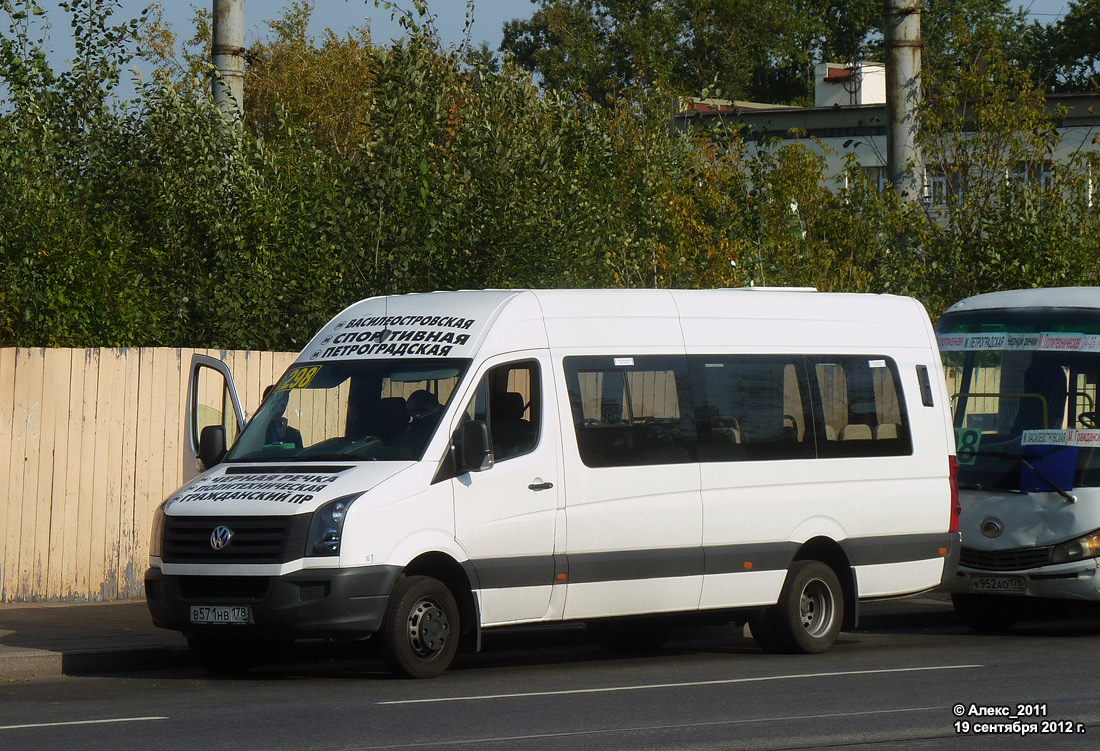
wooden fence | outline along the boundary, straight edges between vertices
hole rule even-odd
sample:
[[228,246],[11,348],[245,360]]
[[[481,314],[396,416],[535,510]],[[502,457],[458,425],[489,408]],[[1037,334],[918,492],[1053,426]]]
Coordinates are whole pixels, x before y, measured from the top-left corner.
[[0,602],[117,600],[142,597],[152,514],[157,505],[181,484],[184,458],[184,413],[191,355],[197,351],[223,360],[233,372],[242,407],[249,415],[258,406],[264,386],[273,383],[296,356],[288,353],[148,348],[134,349],[3,349],[0,357]]

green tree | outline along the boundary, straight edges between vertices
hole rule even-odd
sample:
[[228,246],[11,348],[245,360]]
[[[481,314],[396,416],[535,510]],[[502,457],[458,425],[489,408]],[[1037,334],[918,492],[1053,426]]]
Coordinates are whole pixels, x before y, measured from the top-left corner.
[[1071,0],[1064,16],[1052,25],[1033,28],[1031,41],[1038,77],[1047,82],[1057,91],[1100,91],[1100,0]]
[[[1071,153],[1031,81],[994,45],[959,75],[929,74],[924,151],[942,178],[946,210],[926,214],[874,189],[854,162],[838,182],[827,181],[821,144],[747,139],[737,132],[679,133],[668,128],[668,96],[660,86],[638,82],[606,101],[535,85],[528,70],[468,46],[442,46],[422,1],[402,16],[407,38],[379,46],[363,31],[312,39],[305,33],[312,5],[294,3],[251,51],[248,109],[243,120],[226,119],[209,98],[208,21],[201,15],[180,63],[170,54],[175,38],[153,12],[140,38],[162,66],[124,103],[111,95],[141,24],[111,22],[112,4],[74,2],[85,58],[71,70],[57,75],[47,63],[33,0],[0,5],[9,27],[0,38],[0,336],[3,345],[180,345],[297,349],[336,308],[367,295],[481,287],[810,285],[829,290],[887,291],[917,295],[933,313],[960,296],[1003,286],[1093,283],[1100,208],[1087,178],[1100,168],[1095,157]],[[1041,184],[1012,179],[1022,174],[1045,176]]]
[[865,53],[882,9],[873,1],[814,3],[797,0],[769,0],[763,3],[744,0],[673,0],[656,4],[634,0],[540,0],[530,19],[516,19],[505,24],[502,46],[521,65],[539,74],[548,89],[580,91],[599,103],[627,89],[667,88],[678,94],[696,94],[708,87],[738,98],[782,102],[812,99],[812,64],[822,58],[855,60]]
[[1049,107],[1030,75],[1003,56],[996,56],[945,80],[931,82],[939,95],[922,112],[921,148],[938,186],[929,216],[927,253],[934,259],[935,287],[928,292],[942,305],[976,291],[1022,287],[1096,284],[1099,276],[1091,259],[1096,253],[1100,216],[1090,178],[1100,164],[1095,151],[1081,150],[1082,144],[1067,144],[1056,128],[1066,113]]
[[[696,95],[705,89],[732,98],[770,102],[809,104],[813,97],[812,66],[818,62],[852,62],[882,57],[882,3],[873,0],[812,2],[805,0],[669,0],[660,4],[630,0],[538,0],[531,17],[505,23],[502,48],[522,66],[540,75],[545,88],[582,92],[600,104],[628,89],[667,89],[678,95]],[[1073,66],[1078,78],[1095,60],[1096,45],[1088,46],[1089,34],[1095,31],[1095,0],[1086,0],[1058,26],[1027,26],[1025,12],[1011,9],[1008,0],[926,0],[922,4],[922,34],[925,66],[942,78],[996,51],[1024,65],[1052,67],[1052,34],[1083,41],[1084,49],[1059,46],[1069,58],[1056,63],[1066,70]]]

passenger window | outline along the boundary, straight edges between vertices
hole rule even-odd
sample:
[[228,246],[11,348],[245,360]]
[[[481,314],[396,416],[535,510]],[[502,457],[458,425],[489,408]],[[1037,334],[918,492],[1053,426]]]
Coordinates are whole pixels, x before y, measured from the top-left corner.
[[880,355],[813,358],[814,394],[817,408],[819,457],[834,457],[906,455],[912,453],[911,440],[896,365],[892,359]]
[[565,357],[566,376],[579,451],[583,462],[590,467],[630,466],[691,462],[693,458],[696,438],[684,358],[672,356],[600,357]]
[[696,417],[698,428],[699,456],[701,461],[774,460],[783,459],[812,458],[815,452],[812,428],[808,430],[810,409],[805,371],[802,356],[700,356],[691,358],[693,380],[696,391]]
[[476,390],[474,397],[466,408],[466,418],[481,420],[488,423],[495,461],[500,462],[532,451],[538,443],[542,410],[541,405],[539,367],[536,361],[525,361],[495,367],[486,373]]

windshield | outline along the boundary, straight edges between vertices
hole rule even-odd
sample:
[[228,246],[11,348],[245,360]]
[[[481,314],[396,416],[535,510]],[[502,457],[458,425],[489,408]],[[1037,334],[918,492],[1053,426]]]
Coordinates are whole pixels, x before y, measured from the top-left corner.
[[1029,492],[1067,490],[1076,487],[1100,485],[1100,431],[1097,422],[1097,383],[1100,372],[1100,312],[1088,310],[1015,309],[963,312],[944,315],[937,330],[954,417],[961,486]]
[[258,410],[225,458],[229,462],[273,462],[329,460],[416,460],[420,459],[469,361],[454,359],[408,360],[382,360],[372,359],[293,365],[267,394]]

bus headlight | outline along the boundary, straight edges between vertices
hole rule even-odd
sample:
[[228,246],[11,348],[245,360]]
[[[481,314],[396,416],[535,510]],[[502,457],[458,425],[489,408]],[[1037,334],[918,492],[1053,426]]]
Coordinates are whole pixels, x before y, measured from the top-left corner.
[[335,556],[339,554],[342,535],[342,530],[348,508],[362,493],[357,493],[333,500],[317,509],[313,514],[307,539],[305,552],[306,556]]
[[164,509],[167,502],[163,502],[156,509],[154,513],[151,526],[150,541],[150,556],[159,558],[162,557],[166,520],[166,515]]
[[1100,556],[1100,529],[1072,540],[1056,545],[1052,553],[1052,563],[1063,563],[1092,558]]

